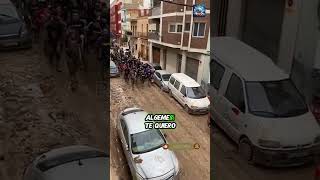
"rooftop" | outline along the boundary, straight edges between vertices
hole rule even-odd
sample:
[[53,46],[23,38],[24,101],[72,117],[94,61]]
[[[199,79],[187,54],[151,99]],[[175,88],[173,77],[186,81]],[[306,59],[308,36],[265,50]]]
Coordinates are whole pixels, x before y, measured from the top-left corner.
[[184,83],[182,84],[185,85],[187,87],[198,87],[200,86],[195,80],[183,73],[173,73],[172,76],[173,77],[177,80]]
[[277,66],[273,63],[272,59],[271,59],[262,53],[239,40],[235,39],[231,37],[217,37],[210,39],[213,41],[211,48],[212,57],[216,57],[218,61],[222,62],[225,65],[233,69],[236,73],[247,81],[273,81],[286,79],[290,76],[283,71]]

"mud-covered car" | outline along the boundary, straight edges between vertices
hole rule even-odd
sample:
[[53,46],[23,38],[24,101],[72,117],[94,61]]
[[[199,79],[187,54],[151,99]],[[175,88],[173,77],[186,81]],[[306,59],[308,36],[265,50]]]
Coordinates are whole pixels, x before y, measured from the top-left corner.
[[175,155],[171,150],[166,148],[167,146],[167,141],[164,134],[158,129],[145,129],[145,118],[148,113],[140,108],[128,108],[121,112],[118,119],[117,124],[117,129],[118,133],[131,173],[133,179],[139,179],[137,180],[148,179],[161,180],[166,179],[175,180],[179,178],[180,172],[178,159]]
[[73,179],[80,180],[105,180],[109,178],[109,156],[104,152],[95,148],[84,146],[70,146],[56,149],[55,149],[41,155],[34,160],[26,169],[23,176],[23,180],[69,180]]
[[4,50],[5,49],[27,48],[31,48],[32,46],[32,37],[31,33],[27,27],[26,22],[25,24],[24,18],[17,10],[10,0],[1,0],[0,3],[0,49]]

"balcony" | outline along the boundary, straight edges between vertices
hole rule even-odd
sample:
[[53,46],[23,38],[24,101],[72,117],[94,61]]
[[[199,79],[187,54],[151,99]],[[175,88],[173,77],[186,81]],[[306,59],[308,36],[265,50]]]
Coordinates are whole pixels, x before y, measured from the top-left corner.
[[148,35],[148,39],[150,39],[160,41],[160,37],[161,37],[159,32],[149,32]]
[[132,37],[140,38],[144,38],[147,39],[148,37],[148,33],[146,32],[133,32]]

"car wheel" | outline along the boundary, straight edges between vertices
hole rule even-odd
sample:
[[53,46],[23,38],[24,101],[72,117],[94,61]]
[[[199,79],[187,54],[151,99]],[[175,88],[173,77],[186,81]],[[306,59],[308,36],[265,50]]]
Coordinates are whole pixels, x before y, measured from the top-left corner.
[[163,92],[164,90],[164,88],[162,84],[160,87],[160,88]]
[[170,97],[173,97],[172,91],[170,89],[169,92]]
[[253,149],[249,139],[245,137],[246,138],[242,138],[239,143],[239,152],[242,157],[248,162],[251,163],[253,159]]
[[190,114],[191,112],[191,111],[188,105],[185,105],[184,108],[186,112]]

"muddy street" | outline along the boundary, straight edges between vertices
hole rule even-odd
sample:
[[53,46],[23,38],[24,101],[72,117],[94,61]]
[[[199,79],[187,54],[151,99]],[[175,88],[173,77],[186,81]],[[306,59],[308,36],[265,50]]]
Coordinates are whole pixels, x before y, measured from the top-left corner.
[[106,144],[106,138],[107,138],[105,114],[107,109],[103,105],[103,98],[97,94],[97,80],[96,62],[92,61],[89,66],[89,72],[79,74],[80,84],[80,88],[74,94],[68,87],[68,72],[63,62],[62,67],[63,72],[57,72],[53,69],[51,69],[46,58],[36,45],[30,50],[24,50],[5,52],[1,52],[0,57],[0,133],[1,137],[0,154],[0,180],[21,180],[24,170],[35,157],[52,149],[72,145],[89,145],[107,151]]
[[[207,116],[196,116],[188,115],[178,103],[166,93],[160,91],[158,87],[154,86],[148,87],[147,84],[143,87],[132,90],[124,81],[122,78],[111,79],[110,96],[111,94],[111,110],[110,114],[111,120],[111,132],[110,145],[111,161],[111,180],[122,179],[131,179],[130,172],[119,141],[116,130],[116,121],[120,111],[128,107],[141,107],[150,112],[157,113],[172,113],[176,114],[178,125],[176,130],[167,130],[168,140],[170,144],[182,143],[199,143],[201,147],[199,150],[184,148],[186,149],[174,150],[182,167],[182,179],[209,179],[210,163],[210,146],[209,129],[206,124]],[[237,146],[227,138],[227,136],[218,128],[212,128],[213,136],[211,140],[211,148],[213,148],[213,161],[211,162],[212,176],[218,180],[257,180],[280,179],[291,179],[295,180],[306,179],[312,179],[314,174],[313,167],[309,165],[300,167],[286,168],[268,168],[250,165],[246,162],[242,160],[237,151]]]
[[[140,87],[133,90],[128,86],[122,78],[111,79],[110,96],[111,94],[111,115],[110,113],[111,120],[110,153],[111,158],[110,163],[112,174],[116,174],[112,179],[130,179],[130,173],[127,166],[126,160],[124,156],[123,151],[119,142],[116,130],[116,125],[117,117],[121,111],[127,107],[140,107],[151,113],[172,113],[176,115],[177,127],[175,130],[165,130],[169,144],[181,145],[186,144],[182,149],[173,149],[178,158],[180,167],[181,165],[182,179],[190,180],[199,179],[204,180],[209,179],[210,163],[210,147],[209,130],[206,125],[207,121],[207,115],[194,116],[187,114],[177,102],[166,93],[161,91],[158,87],[154,86],[148,87],[146,82],[145,87]],[[200,144],[200,149],[194,149],[192,145],[196,143]]]

